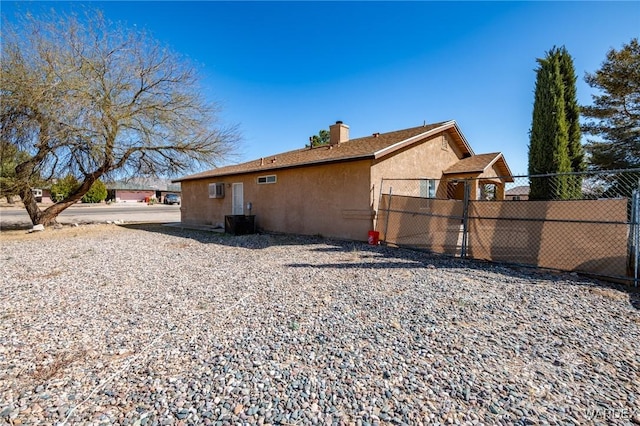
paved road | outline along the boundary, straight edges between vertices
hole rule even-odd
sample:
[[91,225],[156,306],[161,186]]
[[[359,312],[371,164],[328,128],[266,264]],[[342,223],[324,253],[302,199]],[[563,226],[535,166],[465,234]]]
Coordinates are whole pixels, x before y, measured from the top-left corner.
[[[84,223],[103,223],[107,221],[142,222],[159,223],[180,222],[180,205],[147,205],[143,203],[131,204],[93,205],[80,205],[69,207],[58,216],[58,222],[63,224]],[[25,208],[1,206],[0,211],[0,227],[12,227],[20,225],[26,226],[32,224]]]

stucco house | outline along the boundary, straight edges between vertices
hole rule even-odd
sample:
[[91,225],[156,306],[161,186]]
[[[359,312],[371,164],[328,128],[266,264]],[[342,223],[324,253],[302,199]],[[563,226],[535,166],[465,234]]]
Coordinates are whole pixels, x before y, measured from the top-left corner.
[[368,232],[374,227],[382,178],[419,178],[436,187],[425,196],[441,196],[448,193],[451,198],[461,198],[464,193],[455,187],[457,178],[477,178],[470,194],[473,199],[480,197],[479,186],[487,182],[495,185],[495,198],[504,198],[504,185],[511,173],[501,153],[476,155],[454,120],[385,133],[374,133],[365,137],[350,139],[348,126],[339,121],[330,126],[330,144],[317,147],[301,149],[274,155],[239,164],[222,167],[177,179],[182,188],[181,221],[186,224],[222,226],[226,215],[255,215],[255,225],[265,231],[324,236],[355,240],[366,240]]
[[121,203],[144,202],[154,198],[159,201],[163,200],[166,195],[170,193],[180,194],[181,189],[179,184],[172,184],[162,180],[154,180],[141,182],[137,180],[128,182],[120,181],[106,183],[108,192],[107,201]]
[[32,192],[35,198],[37,203],[40,203],[49,204],[54,202],[53,199],[50,188],[32,188]]
[[120,203],[143,202],[150,199],[155,196],[155,188],[135,183],[118,181],[116,182],[107,182],[106,184],[108,192],[107,201],[110,201]]

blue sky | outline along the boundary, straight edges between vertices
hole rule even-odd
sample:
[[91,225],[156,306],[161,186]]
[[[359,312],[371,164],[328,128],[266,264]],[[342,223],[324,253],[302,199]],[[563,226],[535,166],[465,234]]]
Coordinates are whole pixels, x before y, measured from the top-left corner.
[[[154,37],[198,63],[206,96],[220,105],[223,121],[238,124],[244,139],[234,163],[303,147],[310,136],[340,119],[350,126],[351,138],[401,129],[428,123],[455,119],[476,153],[502,151],[513,173],[524,174],[527,168],[528,132],[531,124],[536,59],[554,46],[565,46],[573,57],[578,79],[578,100],[588,105],[593,91],[583,80],[584,73],[597,70],[611,47],[618,49],[640,34],[640,2],[204,2],[73,2],[73,8],[83,4],[102,9],[109,19],[149,30]],[[69,9],[69,2],[2,2],[2,13],[10,15],[28,10],[36,14],[46,8]]]

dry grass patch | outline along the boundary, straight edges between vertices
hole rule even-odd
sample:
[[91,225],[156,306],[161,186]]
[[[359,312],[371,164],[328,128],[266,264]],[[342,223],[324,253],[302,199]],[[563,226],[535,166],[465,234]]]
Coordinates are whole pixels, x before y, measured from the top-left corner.
[[178,243],[166,243],[164,247],[171,248],[183,249],[191,247],[191,244],[189,243],[182,242]]
[[22,275],[19,277],[21,280],[30,281],[37,279],[48,279],[53,278],[59,276],[63,274],[63,272],[59,270],[54,270],[52,271],[47,273],[39,274],[32,274]]
[[85,358],[86,351],[81,350],[74,352],[66,352],[55,355],[51,361],[46,360],[36,364],[35,370],[32,374],[32,377],[36,380],[41,382],[48,381],[64,371],[68,366],[77,361]]

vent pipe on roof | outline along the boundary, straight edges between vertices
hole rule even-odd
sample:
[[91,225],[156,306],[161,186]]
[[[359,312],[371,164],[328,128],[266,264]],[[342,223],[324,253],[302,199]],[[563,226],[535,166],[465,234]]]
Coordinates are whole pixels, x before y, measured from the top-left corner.
[[337,145],[343,142],[347,142],[349,139],[349,126],[345,125],[342,121],[336,121],[336,123],[330,126],[330,145]]

